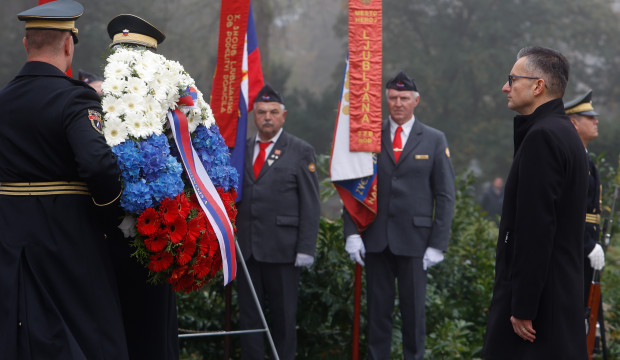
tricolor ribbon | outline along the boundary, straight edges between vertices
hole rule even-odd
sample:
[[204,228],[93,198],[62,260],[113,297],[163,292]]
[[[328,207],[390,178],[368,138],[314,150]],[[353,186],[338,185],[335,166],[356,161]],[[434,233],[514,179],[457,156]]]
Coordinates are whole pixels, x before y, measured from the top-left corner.
[[[224,205],[217,191],[192,145],[186,116],[178,108],[167,113],[174,139],[186,170],[187,175],[191,183],[199,202],[215,232],[220,246],[223,268],[224,284],[227,284],[236,277],[236,260],[234,231]],[[179,100],[178,105],[192,107],[196,98],[196,90],[188,87],[185,93]]]

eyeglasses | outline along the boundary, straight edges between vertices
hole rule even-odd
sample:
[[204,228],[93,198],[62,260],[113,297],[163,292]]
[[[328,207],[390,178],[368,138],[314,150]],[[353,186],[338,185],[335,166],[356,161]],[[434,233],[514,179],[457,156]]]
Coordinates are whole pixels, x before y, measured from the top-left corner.
[[[537,80],[542,78],[536,77],[522,76],[509,74],[508,77],[508,82],[509,86],[512,86],[512,84],[515,78],[533,79],[535,79]],[[546,88],[546,83],[545,86]]]

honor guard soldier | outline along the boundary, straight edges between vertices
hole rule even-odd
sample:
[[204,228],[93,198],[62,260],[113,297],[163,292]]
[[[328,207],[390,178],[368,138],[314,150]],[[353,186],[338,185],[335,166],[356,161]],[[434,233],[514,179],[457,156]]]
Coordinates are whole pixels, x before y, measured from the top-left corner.
[[[590,300],[593,279],[598,282],[598,273],[594,279],[594,271],[600,272],[604,266],[605,260],[605,254],[603,248],[599,242],[601,229],[600,222],[601,218],[602,186],[598,171],[592,158],[588,155],[589,164],[587,198],[586,206],[584,239],[584,302],[587,312],[596,311],[593,304],[588,304],[589,300],[598,302],[598,314],[590,318],[600,323],[604,333],[604,324],[602,300],[595,297]],[[592,89],[588,92],[565,104],[565,112],[575,127],[587,151],[587,144],[598,136],[598,113],[594,110],[592,102]]]
[[122,360],[128,358],[120,306],[104,232],[106,224],[114,220],[108,211],[113,210],[121,194],[120,172],[116,160],[102,133],[101,107],[96,92],[84,82],[70,78],[65,73],[72,63],[78,31],[74,22],[83,14],[83,5],[73,0],[58,0],[26,10],[18,15],[18,19],[25,22],[26,32],[23,44],[27,53],[27,62],[15,77],[0,92],[0,235],[0,338],[1,357],[5,359],[105,359]]
[[[588,187],[585,220],[584,245],[584,255],[586,255],[584,271],[585,289],[585,299],[587,302],[588,292],[592,278],[593,270],[601,270],[604,265],[604,250],[599,242],[600,236],[601,197],[602,187],[598,171],[591,157],[588,155],[589,166]],[[588,143],[598,137],[598,114],[594,109],[592,103],[592,89],[586,93],[571,101],[566,103],[564,107],[566,113],[575,127],[585,147],[587,148]]]
[[[167,281],[156,284],[148,283],[149,275],[148,270],[131,255],[134,251],[130,245],[131,241],[125,238],[121,232],[117,230],[112,236],[111,243],[114,262],[124,318],[129,354],[131,359],[168,360],[179,359],[178,325],[176,303],[176,295]],[[145,49],[155,51],[160,43],[164,41],[165,37],[164,33],[144,19],[131,14],[122,14],[113,18],[108,24],[107,31],[112,42],[110,48],[121,46],[138,50]]]
[[[269,309],[271,333],[280,359],[291,360],[295,358],[297,342],[296,331],[296,320],[300,267],[309,267],[313,264],[319,226],[320,210],[320,201],[314,149],[307,143],[282,129],[287,113],[281,95],[267,84],[259,92],[254,103],[254,118],[259,134],[248,139],[246,146],[242,201],[238,205],[237,225],[239,246],[261,305]],[[242,330],[263,328],[245,273],[238,275],[238,295],[240,311],[240,323]],[[241,335],[241,359],[265,359],[263,334]]]

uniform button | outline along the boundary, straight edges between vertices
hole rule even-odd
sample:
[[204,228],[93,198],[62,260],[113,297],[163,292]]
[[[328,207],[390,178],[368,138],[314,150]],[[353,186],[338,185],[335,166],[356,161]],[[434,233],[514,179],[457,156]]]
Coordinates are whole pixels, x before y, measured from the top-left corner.
[[22,322],[20,322],[22,321],[18,322],[18,327],[22,327]]

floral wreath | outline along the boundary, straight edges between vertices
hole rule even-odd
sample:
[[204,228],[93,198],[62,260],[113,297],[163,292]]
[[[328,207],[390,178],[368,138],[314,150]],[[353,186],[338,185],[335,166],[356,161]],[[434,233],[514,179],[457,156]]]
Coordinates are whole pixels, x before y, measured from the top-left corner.
[[179,109],[187,118],[193,146],[223,202],[234,229],[236,188],[238,184],[238,173],[230,164],[229,151],[218,129],[210,107],[198,89],[194,108],[178,106],[179,99],[190,87],[195,88],[195,83],[179,63],[147,50],[117,47],[107,59],[104,75],[102,105],[105,119],[103,130],[107,142],[112,148],[122,173],[123,191],[120,204],[127,214],[121,226],[126,237],[133,236],[134,256],[149,269],[152,281],[157,282],[164,279],[170,283],[175,291],[191,292],[204,286],[223,266],[218,240],[183,171],[176,146],[171,144],[166,132],[168,128],[167,111]]

